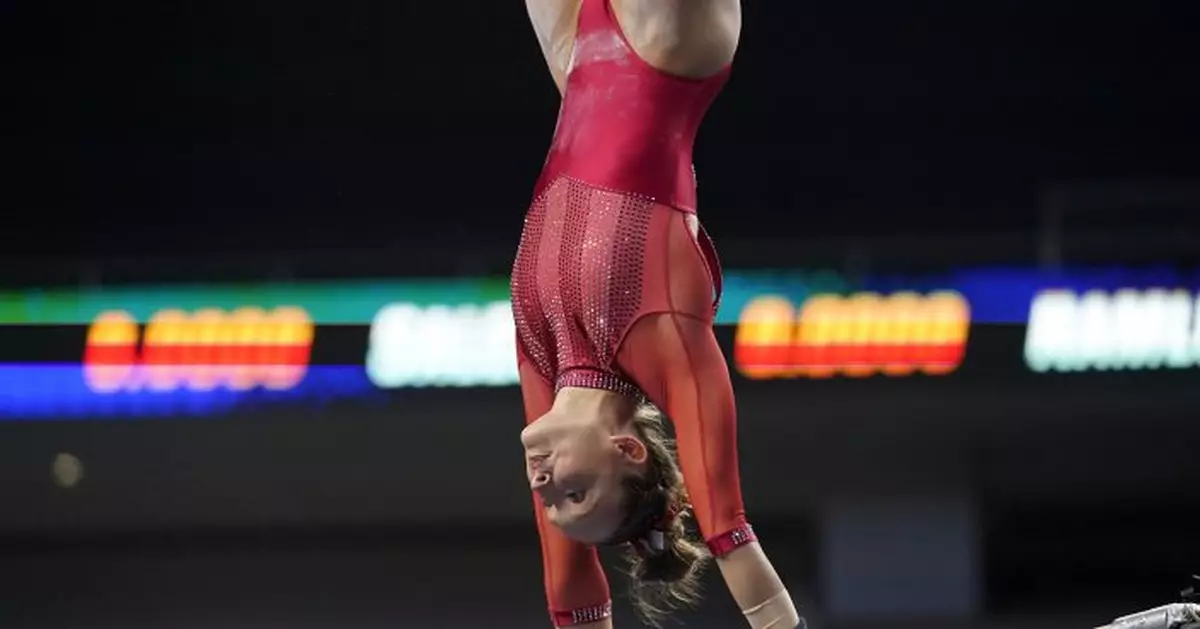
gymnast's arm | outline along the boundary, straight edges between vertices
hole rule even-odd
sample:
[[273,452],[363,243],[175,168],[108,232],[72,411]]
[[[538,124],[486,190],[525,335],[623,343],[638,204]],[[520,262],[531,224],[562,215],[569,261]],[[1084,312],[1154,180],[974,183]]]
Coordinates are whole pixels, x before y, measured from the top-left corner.
[[561,95],[565,90],[566,78],[574,45],[575,32],[582,0],[526,0],[527,9],[544,57]]
[[[559,530],[547,521],[543,510],[535,507],[537,525],[542,547],[544,577],[547,599],[551,609],[552,624],[556,627],[569,627],[573,629],[613,629],[611,614],[611,594],[594,548],[569,539]],[[599,613],[608,615],[598,621],[590,622],[579,621]]]
[[731,63],[738,48],[742,24],[741,0],[610,0],[627,37],[633,44],[639,55],[654,67],[669,74],[693,78],[704,78],[719,72]]
[[[533,505],[540,542],[546,598],[553,626],[577,629],[611,629],[611,596],[608,582],[595,548],[567,538],[563,532],[549,522],[540,498],[533,496]],[[554,387],[541,376],[522,352],[518,350],[518,366],[521,376],[521,385],[526,421],[532,422],[543,416],[554,404]]]
[[736,414],[731,381],[724,357],[709,322],[682,314],[663,314],[637,324],[623,345],[622,365],[674,424],[681,467],[699,527],[714,556],[729,590],[753,629],[791,629],[801,622],[790,595],[748,525],[742,501],[737,458]]

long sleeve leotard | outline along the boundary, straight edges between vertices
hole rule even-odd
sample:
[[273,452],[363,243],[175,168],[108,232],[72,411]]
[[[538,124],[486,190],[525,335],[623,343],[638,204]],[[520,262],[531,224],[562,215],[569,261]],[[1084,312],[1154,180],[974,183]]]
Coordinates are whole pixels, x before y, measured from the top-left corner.
[[[727,79],[727,71],[700,81],[665,75],[640,59],[625,40],[607,0],[583,0],[572,62],[554,141],[528,213],[512,275],[512,295],[526,416],[532,422],[550,409],[556,391],[564,387],[589,387],[646,397],[664,411],[673,423],[682,468],[699,528],[716,557],[755,540],[744,513],[738,473],[735,406],[728,368],[711,328],[720,289],[720,269],[710,240],[695,224],[696,192],[691,149],[703,116]],[[611,613],[609,588],[594,549],[567,539],[535,509],[541,538],[547,597],[556,627],[597,621]]]

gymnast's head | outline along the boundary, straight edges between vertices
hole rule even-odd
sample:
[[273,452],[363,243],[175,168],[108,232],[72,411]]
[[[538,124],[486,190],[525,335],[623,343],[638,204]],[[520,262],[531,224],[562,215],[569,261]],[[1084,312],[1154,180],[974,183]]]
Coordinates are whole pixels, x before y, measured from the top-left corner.
[[688,498],[664,417],[657,407],[608,392],[564,389],[550,412],[528,426],[521,436],[526,450],[528,480],[540,500],[545,518],[571,538],[587,544],[622,547],[633,579],[633,600],[645,619],[654,622],[669,611],[694,604],[699,598],[699,575],[710,556],[704,543],[688,536],[685,521],[689,514]]

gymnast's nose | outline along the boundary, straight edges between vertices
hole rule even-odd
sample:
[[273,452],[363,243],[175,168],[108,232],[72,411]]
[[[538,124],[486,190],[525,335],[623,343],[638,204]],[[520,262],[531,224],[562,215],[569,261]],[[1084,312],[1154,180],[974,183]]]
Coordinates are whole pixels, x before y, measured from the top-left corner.
[[550,481],[550,474],[545,471],[534,471],[530,478],[530,485],[532,490],[537,491],[548,485]]

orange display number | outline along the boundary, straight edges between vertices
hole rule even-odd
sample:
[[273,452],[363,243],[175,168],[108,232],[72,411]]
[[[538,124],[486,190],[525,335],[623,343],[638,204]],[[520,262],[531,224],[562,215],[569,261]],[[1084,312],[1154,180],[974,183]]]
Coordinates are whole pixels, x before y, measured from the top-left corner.
[[741,314],[735,338],[734,363],[739,372],[749,379],[850,377],[864,377],[873,375],[904,376],[919,372],[929,375],[942,375],[955,371],[964,357],[970,326],[970,309],[963,296],[952,292],[940,292],[924,296],[913,293],[900,293],[889,296],[865,293],[848,296],[817,296],[805,301],[798,310],[786,298],[770,296],[752,300]]
[[301,308],[281,307],[268,312],[258,308],[243,308],[228,312],[216,309],[201,310],[190,314],[180,310],[162,310],[155,314],[142,330],[134,317],[123,311],[109,311],[98,315],[89,328],[84,357],[84,377],[89,388],[98,393],[147,390],[154,391],[171,391],[183,388],[198,391],[222,389],[242,391],[260,387],[270,390],[286,390],[298,385],[307,372],[314,335],[314,326],[308,314]]

